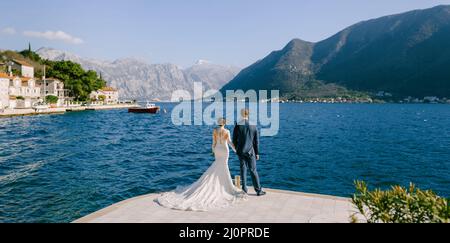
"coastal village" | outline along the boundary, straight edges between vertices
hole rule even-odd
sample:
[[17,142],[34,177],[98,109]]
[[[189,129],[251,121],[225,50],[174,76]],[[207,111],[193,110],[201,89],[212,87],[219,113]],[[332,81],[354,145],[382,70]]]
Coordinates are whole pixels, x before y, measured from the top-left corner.
[[[35,68],[30,64],[22,60],[12,59],[5,62],[0,62],[0,117],[42,114],[63,113],[71,111],[95,110],[121,108],[130,108],[138,106],[132,102],[119,102],[119,90],[113,87],[104,87],[100,89],[92,91],[89,96],[88,102],[84,102],[76,101],[71,94],[71,90],[66,88],[63,81],[55,78],[48,78],[44,76],[41,78],[35,77]],[[396,103],[417,103],[446,104],[450,104],[450,99],[429,96],[422,99],[410,97],[399,100],[394,98],[392,94],[388,92],[380,91],[372,96],[352,97],[320,98],[282,99],[271,100],[268,102],[293,103]]]
[[[102,109],[125,108],[135,106],[131,103],[127,103],[119,102],[119,91],[112,87],[107,87],[94,91],[90,95],[91,102],[87,103],[77,102],[71,97],[70,90],[64,87],[64,82],[55,78],[48,78],[44,77],[40,78],[35,77],[34,67],[26,62],[19,60],[12,60],[6,63],[0,63],[0,116],[30,115],[48,113],[63,113],[67,111],[95,110]],[[13,71],[20,74],[14,76]]]
[[408,97],[400,99],[395,98],[391,95],[387,96],[381,96],[377,95],[373,98],[369,97],[361,98],[350,97],[350,98],[346,97],[326,98],[313,98],[291,99],[279,99],[278,102],[283,103],[317,103],[332,104],[347,103],[352,104],[357,103],[366,103],[370,104],[375,103],[388,103],[411,104],[450,104],[450,98],[441,98],[434,96],[427,96],[422,98]]

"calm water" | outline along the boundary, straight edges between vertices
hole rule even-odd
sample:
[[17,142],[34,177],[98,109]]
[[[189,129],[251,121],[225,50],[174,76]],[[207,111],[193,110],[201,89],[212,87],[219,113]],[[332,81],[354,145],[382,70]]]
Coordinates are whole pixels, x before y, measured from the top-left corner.
[[[142,194],[171,190],[178,185],[193,183],[207,168],[213,160],[210,150],[210,135],[213,127],[176,127],[171,124],[170,114],[150,115],[128,114],[126,110],[71,113],[61,115],[9,118],[0,120],[0,222],[68,222],[116,202]],[[366,180],[373,186],[385,188],[392,184],[407,185],[411,180],[424,189],[433,189],[442,196],[450,197],[450,105],[359,105],[281,104],[281,124],[279,136],[261,139],[262,160],[258,163],[262,182],[265,187],[344,196],[349,196],[354,192],[352,182],[356,179]],[[233,155],[230,165],[233,174],[238,174],[238,163]],[[164,103],[163,107],[169,110],[174,106]]]

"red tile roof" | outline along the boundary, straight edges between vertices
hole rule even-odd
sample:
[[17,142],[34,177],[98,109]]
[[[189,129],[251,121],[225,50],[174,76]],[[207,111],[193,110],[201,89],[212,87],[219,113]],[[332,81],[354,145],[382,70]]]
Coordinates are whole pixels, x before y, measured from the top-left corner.
[[118,90],[112,87],[105,87],[100,90],[102,91],[116,91]]
[[24,61],[14,59],[13,61],[16,63],[17,63],[23,66],[34,67],[32,65]]
[[7,78],[11,80],[18,78],[23,82],[26,82],[33,78],[26,77],[10,76],[8,75],[10,74],[0,72],[0,78]]
[[0,71],[0,78],[12,78],[6,73],[1,73]]
[[[62,83],[64,82],[56,78],[46,78],[45,81],[47,82],[55,82],[53,81],[62,82]],[[39,83],[43,83],[44,81],[43,79],[36,79],[36,82]]]

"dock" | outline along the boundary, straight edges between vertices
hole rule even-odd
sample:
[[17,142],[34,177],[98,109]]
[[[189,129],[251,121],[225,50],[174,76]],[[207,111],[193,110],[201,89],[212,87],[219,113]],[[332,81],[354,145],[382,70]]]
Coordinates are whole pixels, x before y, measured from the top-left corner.
[[43,110],[37,110],[30,108],[26,109],[6,109],[2,112],[0,112],[0,118],[5,117],[26,116],[39,115],[58,114],[63,114],[66,112],[66,108],[50,108]]
[[[161,194],[150,194],[137,197],[126,200],[113,205],[74,221],[73,223],[349,223],[351,218],[357,211],[352,204],[350,199],[346,198],[289,191],[266,189],[267,195],[258,198],[254,192],[250,192],[248,200],[234,205],[228,208],[205,212],[182,211],[165,208],[154,201]],[[362,218],[358,215],[356,215],[362,223]]]
[[0,118],[5,118],[19,116],[45,115],[54,114],[63,114],[67,112],[83,111],[94,110],[100,110],[121,109],[132,108],[138,106],[135,104],[117,104],[115,105],[109,105],[87,106],[82,106],[66,107],[52,108],[37,110],[31,108],[25,109],[6,109],[0,112]]

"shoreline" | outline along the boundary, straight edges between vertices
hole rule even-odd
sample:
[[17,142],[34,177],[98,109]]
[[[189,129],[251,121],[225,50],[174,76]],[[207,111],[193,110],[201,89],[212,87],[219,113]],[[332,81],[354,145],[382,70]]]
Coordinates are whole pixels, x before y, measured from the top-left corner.
[[118,109],[124,109],[136,107],[138,106],[135,104],[118,104],[116,105],[112,105],[90,106],[68,107],[50,108],[44,110],[38,111],[34,109],[30,108],[26,109],[16,109],[12,110],[10,109],[6,109],[2,112],[0,112],[0,118],[6,118],[26,116],[45,115],[64,114],[68,112],[87,111],[105,110]]
[[[450,102],[442,103],[438,103],[416,102],[418,103],[411,102],[407,103],[407,102],[358,102],[308,102],[291,101],[273,102],[264,102],[260,101],[258,102],[249,102],[252,103],[259,103],[268,104],[272,103],[285,104],[362,104],[383,105],[395,104],[404,105],[450,105]],[[157,103],[164,104],[179,104],[182,102],[162,101],[154,102],[154,103],[159,104]],[[185,102],[197,103],[199,101],[192,100],[189,100]],[[205,101],[201,102],[198,103],[214,103],[209,101],[208,101]],[[224,101],[221,103],[225,103],[232,102],[234,101]],[[244,101],[240,101],[238,102],[242,102]]]

